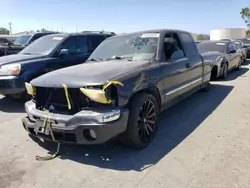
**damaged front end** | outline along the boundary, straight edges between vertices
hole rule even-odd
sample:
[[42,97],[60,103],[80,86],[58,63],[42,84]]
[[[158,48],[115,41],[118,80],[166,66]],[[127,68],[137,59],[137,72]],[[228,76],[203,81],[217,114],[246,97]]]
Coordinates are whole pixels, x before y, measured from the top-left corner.
[[68,88],[66,85],[62,84],[62,88],[35,87],[28,83],[25,84],[26,88],[28,94],[32,95],[32,99],[36,105],[36,109],[44,111],[48,111],[54,113],[65,114],[72,115],[79,112],[83,110],[89,110],[94,108],[109,107],[118,107],[118,96],[117,85],[122,86],[124,85],[120,82],[116,81],[107,81],[107,83],[103,85],[91,86],[87,86],[80,88]]
[[[92,144],[105,142],[126,130],[128,115],[128,110],[119,108],[118,93],[118,88],[123,86],[122,82],[114,81],[109,81],[105,84],[96,86],[87,86],[79,88],[68,88],[65,84],[60,88],[35,87],[28,83],[26,83],[26,89],[28,94],[32,95],[32,100],[26,103],[25,107],[28,117],[23,119],[23,124],[26,130],[32,134],[44,137],[45,133],[38,131],[42,123],[50,113],[52,115],[50,119],[52,128],[55,133],[56,140],[63,142],[71,142],[83,144]],[[66,140],[69,138],[66,134],[71,134],[71,140]],[[58,133],[62,133],[61,138],[57,137]]]

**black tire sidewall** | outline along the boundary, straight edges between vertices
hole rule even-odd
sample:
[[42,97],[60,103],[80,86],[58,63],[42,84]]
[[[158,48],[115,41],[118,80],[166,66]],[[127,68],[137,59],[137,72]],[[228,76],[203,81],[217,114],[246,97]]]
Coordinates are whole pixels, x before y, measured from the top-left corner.
[[[159,118],[159,110],[158,105],[156,100],[151,94],[145,93],[137,93],[133,98],[129,106],[129,115],[126,133],[125,138],[122,139],[126,139],[126,143],[131,147],[135,148],[140,149],[144,148],[150,144],[154,138],[157,130]],[[155,129],[151,139],[150,142],[146,143],[142,142],[139,137],[138,126],[138,119],[140,111],[141,108],[145,101],[146,101],[149,100],[154,104],[156,111],[156,120]]]

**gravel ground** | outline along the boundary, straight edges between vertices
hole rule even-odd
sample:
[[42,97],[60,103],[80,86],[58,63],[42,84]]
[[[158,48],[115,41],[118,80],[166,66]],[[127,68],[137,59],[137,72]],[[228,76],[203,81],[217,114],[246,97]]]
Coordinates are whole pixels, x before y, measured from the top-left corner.
[[236,187],[245,188],[250,187],[250,135],[249,121],[250,117],[250,82],[249,61],[243,65],[241,71],[231,71],[226,81],[220,80],[213,82],[210,91],[205,93],[199,92],[190,97],[161,114],[161,120],[159,130],[155,140],[147,149],[140,151],[134,151],[115,143],[98,146],[62,146],[62,156],[51,161],[41,162],[35,160],[35,156],[54,152],[57,146],[53,144],[45,144],[33,141],[24,130],[21,124],[21,117],[25,116],[23,103],[0,96],[0,187],[19,187],[23,188],[48,187],[61,188],[76,187],[87,188],[91,187],[110,188],[122,187],[126,188],[141,187],[146,188],[150,187],[197,188],[205,187],[210,188],[232,188]]

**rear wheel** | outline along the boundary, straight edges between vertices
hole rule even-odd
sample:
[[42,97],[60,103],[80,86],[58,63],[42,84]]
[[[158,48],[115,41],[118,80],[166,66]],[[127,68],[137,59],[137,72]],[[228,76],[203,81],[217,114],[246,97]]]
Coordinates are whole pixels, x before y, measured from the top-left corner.
[[127,128],[126,132],[122,136],[122,137],[121,141],[126,145],[130,147],[138,149],[142,149],[148,146],[154,138],[158,122],[158,115],[159,111],[157,102],[155,98],[150,94],[146,93],[138,93],[132,100],[129,107],[129,116]]

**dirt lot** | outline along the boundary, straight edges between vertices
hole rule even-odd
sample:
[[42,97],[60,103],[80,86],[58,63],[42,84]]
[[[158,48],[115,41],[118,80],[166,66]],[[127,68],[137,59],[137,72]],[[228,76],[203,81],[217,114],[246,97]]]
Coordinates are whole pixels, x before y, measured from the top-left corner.
[[126,188],[141,187],[145,188],[152,187],[194,188],[209,187],[228,188],[238,187],[245,188],[250,187],[250,107],[250,73],[248,60],[239,71],[232,71],[226,81],[221,80],[213,82],[210,91],[206,93],[199,92],[161,114],[161,121],[159,131],[155,141],[146,149],[142,151],[136,151],[125,148],[116,143],[94,147],[78,146],[62,146],[62,156],[51,161],[41,162],[35,161],[35,156],[54,152],[56,148],[54,144],[46,144],[34,142],[23,129],[20,119],[25,115],[22,103],[0,96],[0,187],[19,187],[24,188],[47,187],[79,187],[83,188],[96,187],[122,187]]

